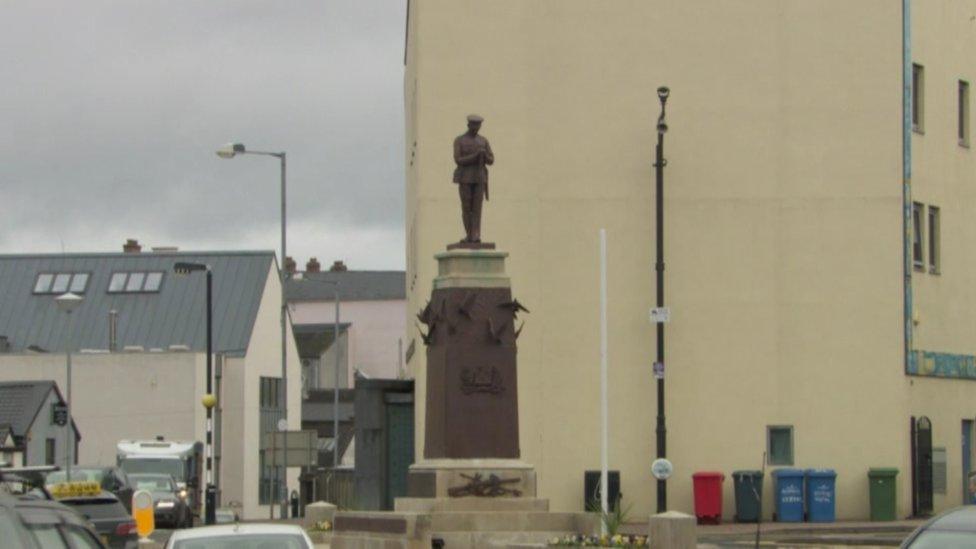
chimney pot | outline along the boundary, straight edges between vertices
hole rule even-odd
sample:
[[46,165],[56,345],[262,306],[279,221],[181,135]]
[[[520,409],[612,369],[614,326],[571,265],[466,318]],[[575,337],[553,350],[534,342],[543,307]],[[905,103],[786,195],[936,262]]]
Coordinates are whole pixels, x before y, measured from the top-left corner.
[[335,272],[344,272],[348,270],[347,266],[346,266],[342,260],[335,260],[333,264],[330,269],[330,271]]
[[123,253],[140,253],[142,248],[137,239],[127,239],[123,246]]
[[286,272],[291,273],[295,273],[297,269],[297,265],[295,260],[291,256],[286,256],[284,263],[284,268]]
[[315,257],[309,259],[306,265],[306,272],[313,273],[317,273],[321,271],[321,265]]

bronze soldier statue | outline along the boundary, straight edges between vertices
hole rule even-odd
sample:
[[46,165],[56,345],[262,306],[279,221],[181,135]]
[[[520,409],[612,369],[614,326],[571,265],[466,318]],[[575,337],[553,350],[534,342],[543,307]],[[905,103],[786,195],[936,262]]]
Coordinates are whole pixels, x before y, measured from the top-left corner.
[[454,159],[457,165],[453,177],[453,182],[458,185],[462,212],[462,218],[466,235],[460,242],[480,243],[481,216],[482,202],[489,199],[487,166],[493,164],[494,158],[489,142],[486,138],[478,134],[483,121],[483,117],[472,114],[467,117],[468,131],[454,139]]

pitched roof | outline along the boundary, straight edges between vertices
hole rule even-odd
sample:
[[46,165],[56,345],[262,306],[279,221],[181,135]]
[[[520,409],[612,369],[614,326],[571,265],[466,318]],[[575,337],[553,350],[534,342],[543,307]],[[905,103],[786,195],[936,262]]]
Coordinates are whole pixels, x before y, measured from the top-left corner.
[[28,381],[0,382],[0,423],[9,425],[14,435],[18,437],[24,436],[42,404],[54,386],[54,381],[47,380],[45,381]]
[[303,273],[301,278],[290,279],[286,283],[286,298],[290,301],[332,301],[337,287],[340,300],[347,301],[405,300],[406,296],[405,271],[324,271],[311,273],[307,272]]
[[[274,262],[274,251],[229,251],[225,252],[169,252],[15,255],[0,255],[0,335],[8,338],[12,352],[20,352],[32,346],[51,352],[62,352],[68,348],[69,318],[57,308],[53,295],[34,294],[33,290],[39,273],[89,272],[90,276],[80,307],[70,317],[72,349],[108,349],[109,340],[109,311],[117,310],[117,350],[129,346],[141,346],[146,350],[183,345],[194,351],[206,351],[205,319],[206,278],[201,272],[179,277],[172,272],[176,261],[210,264],[213,272],[214,309],[213,320],[215,352],[246,352],[268,274]],[[152,293],[108,293],[109,280],[115,272],[153,272],[164,272],[160,291]]]

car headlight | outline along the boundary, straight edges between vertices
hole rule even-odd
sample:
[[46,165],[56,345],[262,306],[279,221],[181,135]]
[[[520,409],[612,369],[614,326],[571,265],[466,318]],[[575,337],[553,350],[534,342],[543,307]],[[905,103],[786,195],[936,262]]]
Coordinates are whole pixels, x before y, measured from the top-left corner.
[[171,501],[161,501],[157,503],[157,508],[172,508],[175,506],[175,502]]
[[188,497],[188,491],[185,489],[181,490],[180,489],[179,496],[180,498],[185,499]]

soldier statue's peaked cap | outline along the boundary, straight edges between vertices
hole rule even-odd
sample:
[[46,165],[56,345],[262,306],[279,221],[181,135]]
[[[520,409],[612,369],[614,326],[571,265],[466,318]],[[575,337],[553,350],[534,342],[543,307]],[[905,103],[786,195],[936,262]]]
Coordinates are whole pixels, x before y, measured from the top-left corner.
[[471,114],[467,116],[467,121],[470,122],[480,123],[484,120],[482,116],[475,114]]

